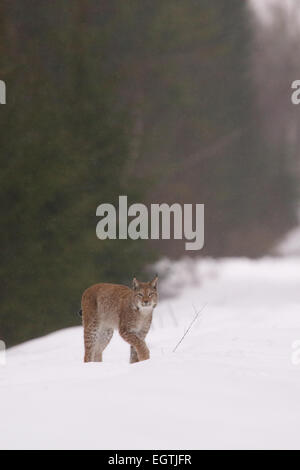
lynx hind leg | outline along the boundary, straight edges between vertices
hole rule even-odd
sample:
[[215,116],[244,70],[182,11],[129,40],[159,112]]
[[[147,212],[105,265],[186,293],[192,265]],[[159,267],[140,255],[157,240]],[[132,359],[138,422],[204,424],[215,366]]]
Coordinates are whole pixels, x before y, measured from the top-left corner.
[[94,356],[94,362],[102,362],[102,356],[104,351],[110,342],[113,336],[114,330],[110,328],[100,328],[98,331],[95,347]]
[[132,345],[130,348],[130,363],[133,364],[139,362],[138,356],[136,350]]
[[112,338],[113,334],[113,329],[105,328],[101,328],[101,326],[96,325],[92,325],[89,327],[85,328],[85,357],[84,362],[102,362],[102,356],[103,352],[108,345]]
[[97,341],[97,336],[99,327],[94,323],[87,325],[84,328],[84,339],[85,351],[84,362],[89,363],[87,362],[92,362],[95,360],[95,356]]
[[95,346],[97,337],[97,333],[99,328],[99,320],[97,314],[97,304],[95,298],[89,290],[88,290],[83,294],[81,308],[82,306],[82,318],[84,330],[84,345],[85,349],[84,362],[91,362],[94,360]]

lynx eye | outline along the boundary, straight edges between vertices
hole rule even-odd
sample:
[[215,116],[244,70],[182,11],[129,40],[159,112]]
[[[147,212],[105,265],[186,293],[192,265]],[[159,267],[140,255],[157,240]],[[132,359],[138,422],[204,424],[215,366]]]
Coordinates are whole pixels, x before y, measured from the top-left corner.
[[138,294],[139,297],[143,297],[143,294],[141,293]]

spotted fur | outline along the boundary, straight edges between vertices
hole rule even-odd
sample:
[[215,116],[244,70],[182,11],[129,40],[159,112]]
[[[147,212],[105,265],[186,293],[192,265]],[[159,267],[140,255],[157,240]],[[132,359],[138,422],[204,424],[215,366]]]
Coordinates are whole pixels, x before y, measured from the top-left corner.
[[152,321],[153,310],[156,306],[158,301],[158,294],[157,290],[158,278],[157,275],[151,282],[139,282],[135,277],[133,280],[132,289],[126,286],[113,284],[97,284],[90,287],[83,293],[81,306],[84,332],[85,355],[84,362],[102,362],[102,354],[105,349],[111,340],[115,329],[118,329],[121,336],[130,346],[130,362],[133,363],[146,360],[150,358],[150,353],[145,341],[145,339],[149,331]]

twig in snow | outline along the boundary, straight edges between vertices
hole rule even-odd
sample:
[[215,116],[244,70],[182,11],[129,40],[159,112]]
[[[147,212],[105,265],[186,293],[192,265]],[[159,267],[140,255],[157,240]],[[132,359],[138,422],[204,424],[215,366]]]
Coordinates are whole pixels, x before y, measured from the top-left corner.
[[196,315],[192,321],[190,325],[186,331],[183,336],[174,349],[173,352],[177,352],[176,351],[179,346],[183,341],[186,336],[191,329],[194,324],[198,318],[200,314],[205,308],[207,305],[206,303],[196,314]]

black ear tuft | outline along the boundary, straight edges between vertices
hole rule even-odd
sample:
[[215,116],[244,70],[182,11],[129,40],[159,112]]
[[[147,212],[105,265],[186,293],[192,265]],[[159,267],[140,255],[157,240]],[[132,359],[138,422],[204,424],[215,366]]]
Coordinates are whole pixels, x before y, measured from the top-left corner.
[[133,290],[137,290],[139,287],[139,283],[137,279],[136,278],[135,276],[133,279],[133,285],[132,283],[133,289]]
[[150,283],[151,287],[156,290],[157,289],[158,279],[158,275],[156,274],[154,278]]

